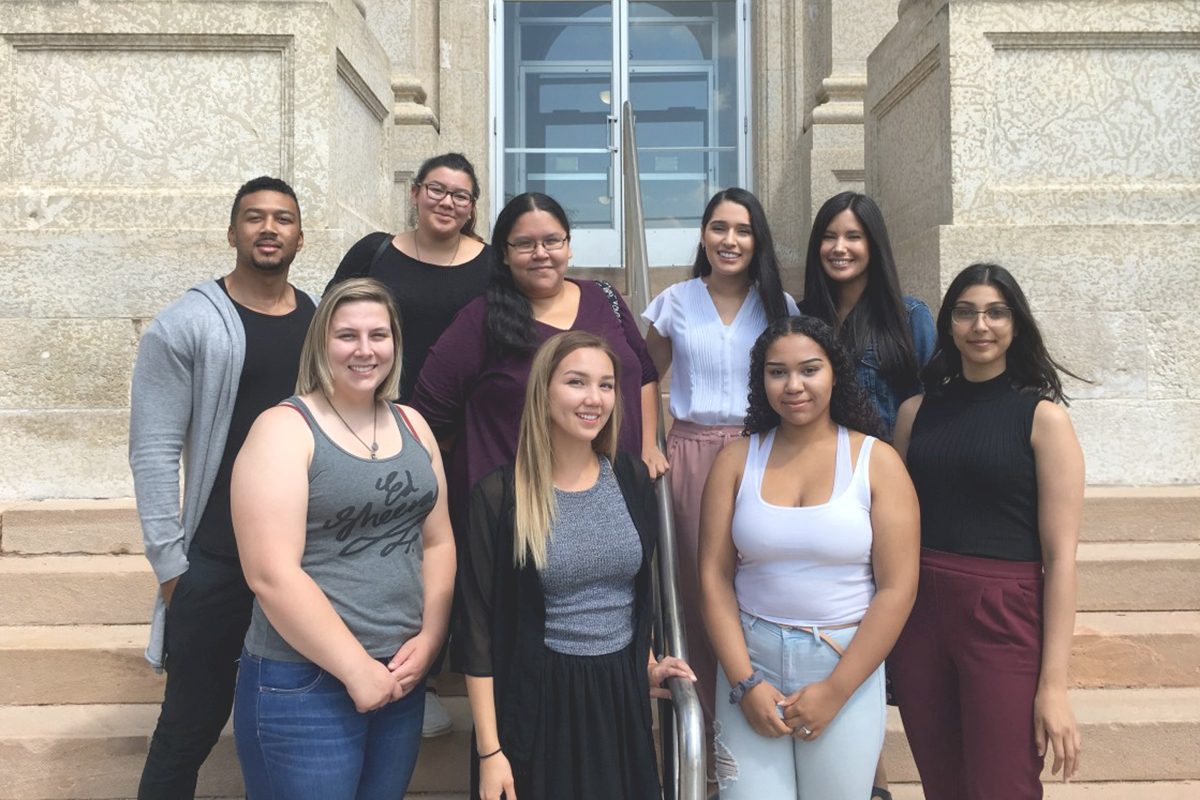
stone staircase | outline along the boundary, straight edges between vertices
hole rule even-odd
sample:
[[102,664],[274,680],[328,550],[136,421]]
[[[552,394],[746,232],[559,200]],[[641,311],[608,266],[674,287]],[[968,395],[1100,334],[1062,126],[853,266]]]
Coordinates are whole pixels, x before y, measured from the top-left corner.
[[[35,800],[133,797],[163,685],[142,659],[154,586],[152,573],[141,554],[140,531],[129,501],[51,501],[0,508],[0,800]],[[1079,561],[1079,607],[1073,661],[1073,701],[1084,735],[1083,767],[1076,784],[1047,784],[1049,800],[1196,800],[1200,789],[1200,488],[1164,489],[1089,489]],[[456,725],[451,735],[425,742],[409,797],[427,800],[461,800],[466,797],[469,712],[460,681],[443,688],[443,699]],[[240,797],[241,784],[229,730],[201,773],[200,796],[215,798]],[[892,716],[885,750],[897,800],[916,800],[922,796],[897,716]]]

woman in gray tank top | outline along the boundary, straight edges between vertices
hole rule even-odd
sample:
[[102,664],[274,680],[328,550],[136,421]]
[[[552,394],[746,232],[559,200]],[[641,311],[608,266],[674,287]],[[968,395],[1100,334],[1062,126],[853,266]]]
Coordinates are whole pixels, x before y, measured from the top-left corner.
[[295,396],[258,417],[235,463],[232,482],[232,513],[242,566],[256,598],[240,666],[235,698],[234,729],[248,800],[400,800],[406,792],[420,744],[425,674],[446,636],[455,571],[455,549],[446,506],[443,468],[432,432],[416,411],[387,401],[397,392],[400,368],[398,315],[388,290],[373,279],[353,279],[334,286],[318,307],[303,347]]
[[672,675],[696,680],[690,668],[679,659],[650,660],[651,560],[657,535],[657,504],[644,464],[618,448],[620,363],[604,339],[582,331],[551,336],[535,355],[528,383],[515,464],[486,475],[473,490],[461,585],[465,627],[454,639],[463,666],[475,724],[471,796],[485,800],[516,797],[525,800],[656,800],[661,797],[650,723],[650,689]]

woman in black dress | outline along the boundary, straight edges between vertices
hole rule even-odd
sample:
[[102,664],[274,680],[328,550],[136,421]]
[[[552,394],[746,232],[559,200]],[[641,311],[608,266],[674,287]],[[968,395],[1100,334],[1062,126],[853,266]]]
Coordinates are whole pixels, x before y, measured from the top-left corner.
[[674,657],[656,661],[650,652],[651,562],[658,532],[655,494],[642,461],[615,448],[620,421],[620,362],[604,338],[577,330],[553,336],[537,351],[529,378],[515,464],[489,474],[472,490],[460,585],[464,602],[463,628],[456,636],[475,723],[471,795],[486,800],[559,800],[657,800],[660,790],[651,728],[650,691],[668,677],[696,678],[688,666]]

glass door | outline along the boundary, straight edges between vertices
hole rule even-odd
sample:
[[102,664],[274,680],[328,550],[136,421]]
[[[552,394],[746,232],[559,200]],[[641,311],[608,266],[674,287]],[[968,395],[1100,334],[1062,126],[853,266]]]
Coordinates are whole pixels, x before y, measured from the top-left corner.
[[746,183],[745,0],[686,0],[575,2],[516,0],[498,5],[497,33],[502,33],[495,73],[496,145],[495,196],[505,201],[524,191],[542,191],[558,199],[572,220],[574,263],[586,266],[620,265],[622,212],[620,107],[626,96],[632,101],[636,122],[648,250],[652,265],[687,265],[694,259],[701,213],[709,196],[719,188]]

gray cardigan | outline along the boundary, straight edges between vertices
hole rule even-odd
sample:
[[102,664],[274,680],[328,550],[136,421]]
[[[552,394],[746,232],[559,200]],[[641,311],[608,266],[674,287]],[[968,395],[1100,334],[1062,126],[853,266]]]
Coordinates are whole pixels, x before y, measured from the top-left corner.
[[[233,302],[215,281],[207,281],[188,290],[150,323],[141,339],[132,379],[129,454],[146,555],[160,584],[188,570],[187,550],[206,505],[221,461],[245,356],[245,332]],[[165,607],[160,591],[156,599],[146,659],[161,671],[164,639]],[[180,508],[179,465],[183,460],[184,492]]]

